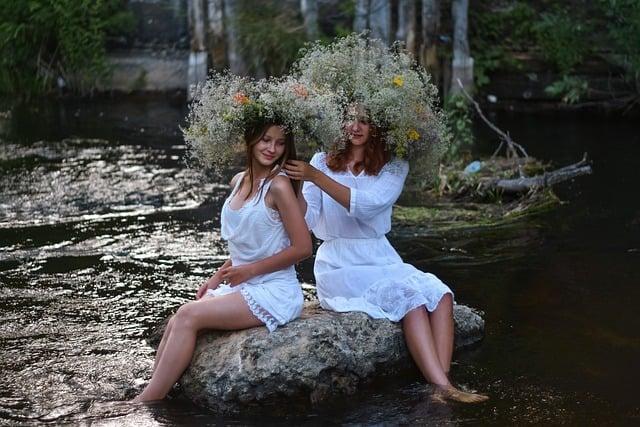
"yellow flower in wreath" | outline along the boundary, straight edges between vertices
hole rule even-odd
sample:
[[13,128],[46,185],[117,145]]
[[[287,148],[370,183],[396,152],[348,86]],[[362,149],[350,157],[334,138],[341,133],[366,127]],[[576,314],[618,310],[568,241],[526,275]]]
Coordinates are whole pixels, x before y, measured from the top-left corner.
[[404,83],[404,79],[403,76],[399,75],[397,75],[393,77],[393,84],[398,87],[402,87]]
[[407,134],[408,139],[412,141],[416,141],[419,140],[420,136],[420,135],[415,129],[411,129]]

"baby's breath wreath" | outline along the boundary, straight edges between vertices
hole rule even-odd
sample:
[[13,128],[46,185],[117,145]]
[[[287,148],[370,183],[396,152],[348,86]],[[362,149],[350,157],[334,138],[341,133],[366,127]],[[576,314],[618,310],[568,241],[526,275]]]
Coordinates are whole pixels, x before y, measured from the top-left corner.
[[188,117],[188,126],[182,130],[194,164],[208,170],[219,172],[233,161],[236,153],[243,150],[245,133],[271,123],[280,125],[293,134],[296,144],[307,144],[312,146],[332,144],[343,138],[341,101],[337,94],[329,89],[319,89],[314,86],[302,83],[290,76],[278,79],[265,79],[257,81],[227,73],[212,75],[203,86],[196,88],[196,95]]
[[359,104],[366,109],[369,121],[385,133],[386,142],[396,157],[410,159],[429,153],[429,157],[439,158],[446,149],[450,139],[444,114],[437,106],[438,98],[437,88],[430,82],[430,75],[421,67],[416,64],[412,56],[395,43],[390,49],[380,40],[367,38],[366,34],[353,34],[326,45],[316,43],[305,49],[302,56],[294,66],[294,75],[301,81],[311,86],[328,87],[344,96],[346,104]]

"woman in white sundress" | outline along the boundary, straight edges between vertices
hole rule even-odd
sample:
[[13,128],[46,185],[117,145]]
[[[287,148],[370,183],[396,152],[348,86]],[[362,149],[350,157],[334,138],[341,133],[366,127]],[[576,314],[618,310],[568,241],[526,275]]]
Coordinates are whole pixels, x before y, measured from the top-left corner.
[[223,205],[221,216],[221,236],[228,242],[230,257],[214,275],[201,285],[197,293],[197,300],[183,305],[169,321],[157,352],[151,381],[135,401],[143,402],[164,398],[191,361],[198,332],[204,329],[235,330],[264,325],[270,332],[299,316],[303,305],[303,296],[293,265],[311,254],[311,241],[290,180],[278,172],[282,161],[295,157],[293,138],[278,125],[266,124],[256,134],[247,136],[247,169],[235,176],[231,182],[232,192]]
[[342,132],[338,118],[341,114],[331,93],[322,93],[291,78],[273,79],[256,81],[226,73],[212,75],[203,87],[198,88],[189,118],[189,125],[184,132],[194,164],[218,171],[228,166],[237,156],[238,148],[244,148],[246,159],[245,169],[231,180],[232,191],[221,209],[221,237],[227,241],[230,257],[198,290],[195,301],[184,304],[170,320],[158,348],[151,381],[135,401],[150,401],[164,398],[189,364],[193,353],[198,332],[206,329],[235,330],[264,325],[270,332],[300,316],[303,305],[303,294],[293,265],[312,254],[310,235],[297,199],[300,184],[289,179],[281,170],[287,160],[297,158],[294,142],[310,136],[316,141],[332,141]]

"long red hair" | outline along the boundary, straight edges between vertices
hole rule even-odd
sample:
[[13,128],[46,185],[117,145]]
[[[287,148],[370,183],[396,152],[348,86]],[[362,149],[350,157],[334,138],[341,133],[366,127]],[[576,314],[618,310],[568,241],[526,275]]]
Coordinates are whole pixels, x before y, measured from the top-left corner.
[[[384,166],[391,158],[391,154],[387,148],[384,138],[384,133],[371,124],[369,138],[365,146],[365,154],[363,160],[354,165],[354,171],[356,174],[364,170],[367,175],[377,175]],[[335,147],[329,151],[326,162],[327,166],[334,172],[347,170],[351,148],[351,142],[347,140],[344,146],[340,148]]]

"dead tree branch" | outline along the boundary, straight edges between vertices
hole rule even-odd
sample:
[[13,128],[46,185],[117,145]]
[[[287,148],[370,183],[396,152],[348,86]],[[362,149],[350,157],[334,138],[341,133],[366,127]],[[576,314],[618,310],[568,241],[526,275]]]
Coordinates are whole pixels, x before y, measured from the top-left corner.
[[585,153],[582,160],[576,163],[539,175],[531,177],[524,177],[513,179],[492,178],[483,182],[482,186],[488,189],[496,189],[506,193],[522,193],[543,188],[546,188],[582,175],[592,174],[592,169],[587,160],[587,154]]
[[496,126],[485,116],[480,107],[479,103],[474,100],[471,96],[464,88],[461,81],[458,79],[457,81],[462,93],[468,101],[474,105],[476,111],[482,120],[495,132],[499,135],[501,142],[497,150],[493,153],[492,158],[494,158],[505,144],[507,145],[506,152],[508,158],[513,157],[520,157],[521,155],[528,159],[528,155],[524,147],[514,141],[513,140],[508,133],[503,131]]

